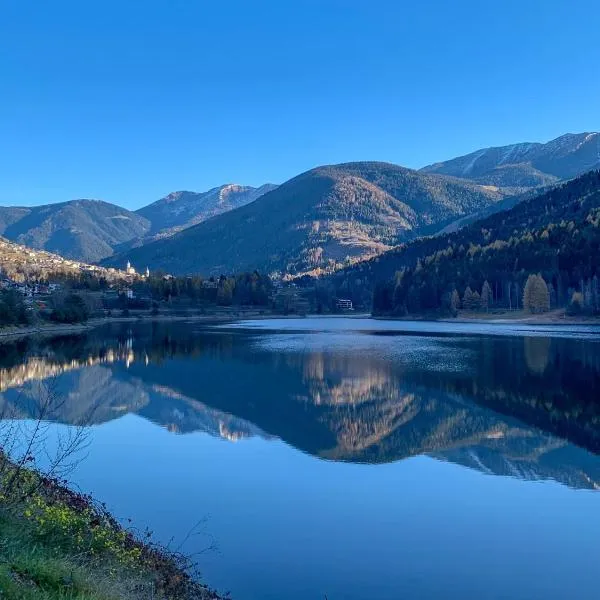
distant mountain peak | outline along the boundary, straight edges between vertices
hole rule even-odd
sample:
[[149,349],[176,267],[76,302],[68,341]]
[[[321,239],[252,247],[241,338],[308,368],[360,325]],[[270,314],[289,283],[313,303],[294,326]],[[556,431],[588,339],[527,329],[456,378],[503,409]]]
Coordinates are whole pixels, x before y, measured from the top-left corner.
[[266,184],[257,188],[234,183],[228,183],[203,192],[181,191],[173,192],[151,204],[136,211],[140,215],[146,218],[152,223],[151,236],[163,237],[197,224],[205,220],[252,202],[278,186]]
[[220,203],[226,201],[232,194],[236,194],[243,193],[256,189],[249,186],[244,186],[239,184],[231,183],[230,184],[226,184],[218,188],[219,199]]
[[481,184],[512,188],[518,192],[572,178],[596,167],[600,164],[600,138],[598,132],[566,133],[546,143],[528,142],[481,149],[460,157],[426,166],[420,171],[428,173],[447,175],[471,180]]

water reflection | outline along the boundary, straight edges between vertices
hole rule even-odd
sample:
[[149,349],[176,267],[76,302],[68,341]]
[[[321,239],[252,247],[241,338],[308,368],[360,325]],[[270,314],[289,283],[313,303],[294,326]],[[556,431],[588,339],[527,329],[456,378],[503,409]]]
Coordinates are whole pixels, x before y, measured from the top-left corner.
[[35,417],[37,382],[51,377],[65,400],[48,419],[70,424],[103,423],[133,412],[176,433],[199,431],[233,441],[253,436],[276,437],[305,452],[329,460],[368,463],[391,462],[423,453],[488,473],[534,480],[550,478],[572,487],[594,489],[600,486],[600,408],[595,400],[600,396],[600,344],[594,339],[428,335],[373,336],[353,332],[318,336],[302,333],[270,335],[245,330],[225,331],[175,324],[146,324],[133,327],[115,326],[81,335],[41,341],[27,340],[0,346],[0,389],[3,414],[20,418]]

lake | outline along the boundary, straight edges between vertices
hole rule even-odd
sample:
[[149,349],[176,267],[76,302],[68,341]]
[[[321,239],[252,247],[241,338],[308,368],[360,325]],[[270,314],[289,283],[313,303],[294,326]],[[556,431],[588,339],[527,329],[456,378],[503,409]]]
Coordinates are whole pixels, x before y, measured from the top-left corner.
[[350,318],[310,318],[255,321],[210,326],[199,322],[115,324],[81,334],[47,339],[25,339],[0,345],[0,388],[3,413],[25,424],[35,416],[40,389],[51,387],[61,400],[49,414],[49,445],[83,423],[88,428],[85,454],[69,476],[74,486],[105,502],[117,517],[141,530],[149,528],[156,538],[195,557],[206,583],[238,600],[544,599],[599,598],[597,574],[600,541],[600,333],[592,327],[403,322]]

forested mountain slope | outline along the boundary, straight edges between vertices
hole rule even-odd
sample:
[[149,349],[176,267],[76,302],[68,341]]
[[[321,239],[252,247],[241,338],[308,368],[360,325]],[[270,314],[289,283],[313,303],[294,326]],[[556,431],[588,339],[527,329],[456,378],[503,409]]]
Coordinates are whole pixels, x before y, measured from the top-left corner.
[[143,217],[113,204],[97,200],[82,199],[67,202],[29,207],[0,207],[0,234],[10,240],[29,247],[59,254],[64,257],[87,262],[95,262],[112,254],[114,246],[144,235],[150,228],[150,222]]
[[36,249],[57,253],[67,258],[85,262],[97,262],[112,255],[117,251],[146,243],[158,237],[164,237],[216,215],[249,203],[275,187],[269,184],[257,188],[228,184],[203,193],[177,192],[134,212],[104,201],[83,199],[31,207],[0,207],[0,235],[14,242]]
[[556,189],[521,203],[510,210],[477,222],[455,233],[419,240],[340,273],[333,280],[338,293],[344,293],[364,302],[377,284],[373,307],[376,312],[404,314],[448,308],[449,297],[456,288],[461,297],[468,286],[474,291],[480,290],[487,279],[493,294],[492,303],[513,308],[520,303],[525,282],[530,274],[540,272],[550,287],[553,306],[563,306],[569,302],[574,291],[579,291],[590,300],[600,272],[600,171],[592,171]]
[[120,264],[125,260],[178,274],[195,272],[210,274],[258,269],[265,272],[297,273],[331,271],[346,264],[378,254],[405,240],[409,240],[429,231],[434,231],[459,217],[493,204],[505,196],[500,192],[471,183],[443,176],[425,174],[386,163],[366,162],[320,167],[299,175],[248,205],[213,218],[181,232],[170,238],[141,247],[110,260],[110,264]]

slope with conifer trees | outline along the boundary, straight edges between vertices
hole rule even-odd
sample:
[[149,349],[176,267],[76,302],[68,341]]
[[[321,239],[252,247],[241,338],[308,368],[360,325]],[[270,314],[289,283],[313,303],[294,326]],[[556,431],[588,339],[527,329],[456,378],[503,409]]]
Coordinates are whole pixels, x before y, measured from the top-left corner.
[[451,221],[497,202],[505,197],[502,192],[472,183],[444,176],[421,173],[392,164],[375,162],[358,162],[316,168],[294,178],[249,204],[208,220],[175,235],[110,258],[108,264],[123,264],[128,258],[135,264],[148,264],[153,270],[162,269],[174,274],[200,273],[206,275],[259,269],[264,272],[293,274],[330,272],[387,250],[399,243],[438,230]]
[[[452,313],[456,303],[455,289],[460,297],[461,306],[469,310],[481,309],[483,294],[486,298],[486,308],[497,307],[512,309],[525,307],[534,312],[553,307],[569,307],[573,310],[594,313],[600,311],[600,171],[592,171],[558,188],[520,204],[509,211],[491,216],[455,233],[416,241],[339,274],[332,282],[336,292],[365,305],[373,293],[373,311],[378,314]],[[548,289],[548,298],[541,298],[542,280]],[[536,276],[528,283],[530,275]]]

